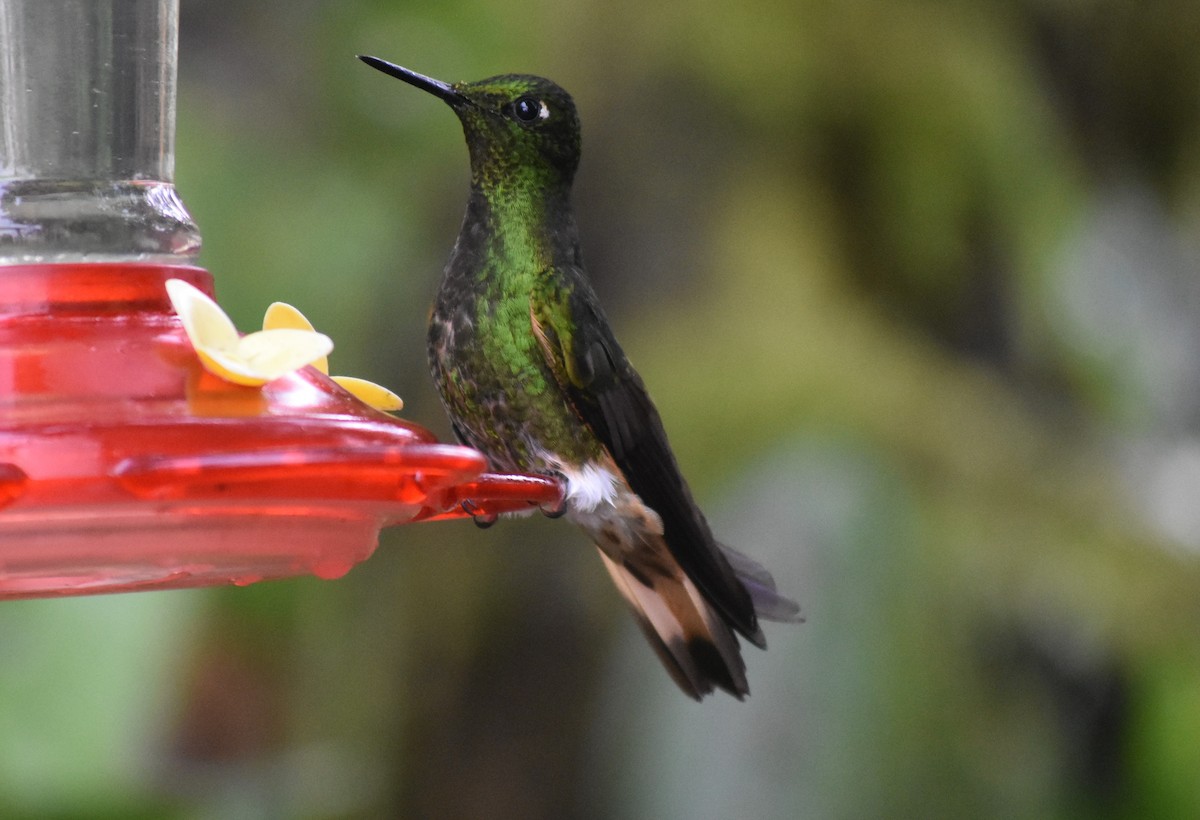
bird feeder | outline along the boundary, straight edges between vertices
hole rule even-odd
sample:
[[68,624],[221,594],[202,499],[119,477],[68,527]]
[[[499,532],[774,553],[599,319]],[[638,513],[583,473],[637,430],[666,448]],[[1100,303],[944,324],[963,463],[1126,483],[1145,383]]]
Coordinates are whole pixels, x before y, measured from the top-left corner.
[[310,366],[255,388],[233,384],[205,371],[166,296],[165,281],[179,278],[212,295],[212,275],[195,265],[200,235],[173,187],[178,0],[5,0],[0,5],[0,268],[0,599],[247,583],[302,574],[335,579],[372,554],[382,526],[474,515],[484,522],[503,512],[560,505],[561,487],[544,477],[488,474],[484,456],[469,448],[439,443],[429,431],[368,407]]

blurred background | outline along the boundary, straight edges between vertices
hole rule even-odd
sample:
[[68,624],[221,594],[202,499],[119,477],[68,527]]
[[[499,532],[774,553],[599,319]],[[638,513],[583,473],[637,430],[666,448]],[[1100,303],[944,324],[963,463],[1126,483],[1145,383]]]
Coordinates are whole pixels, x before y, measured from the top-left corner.
[[660,670],[583,536],[561,520],[505,521],[484,532],[463,521],[387,531],[375,556],[337,582],[302,579],[237,588],[0,605],[0,813],[7,817],[376,818],[1200,817],[1200,40],[1193,0],[1062,2],[748,0],[410,3],[379,0],[182,0],[178,188],[200,225],[220,301],[244,329],[276,298],[295,304],[336,341],[335,369],[386,383],[406,398],[405,416],[451,438],[424,363],[426,313],[461,219],[469,168],[457,121],[441,103],[361,65],[353,55],[369,52],[452,82],[514,71],[546,74],[573,92],[584,121],[584,158],[575,193],[586,258],[619,336],[656,398],[682,465],[720,537],[767,563],[807,616],[803,626],[766,625],[769,653],[746,649],[752,697],[689,702]]

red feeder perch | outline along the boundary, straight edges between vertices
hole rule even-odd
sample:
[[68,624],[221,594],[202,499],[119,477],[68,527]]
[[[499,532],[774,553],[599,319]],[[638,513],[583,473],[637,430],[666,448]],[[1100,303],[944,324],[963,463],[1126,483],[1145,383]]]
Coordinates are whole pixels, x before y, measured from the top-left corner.
[[179,277],[212,294],[210,274],[192,265],[200,237],[172,187],[177,3],[170,0],[17,0],[2,7],[5,61],[0,61],[0,597],[30,597],[236,583],[308,573],[335,578],[372,554],[381,526],[469,515],[484,516],[561,503],[561,488],[544,477],[486,474],[484,457],[469,448],[437,443],[428,430],[370,409],[310,367],[256,388],[233,385],[204,371],[166,297],[164,281]]

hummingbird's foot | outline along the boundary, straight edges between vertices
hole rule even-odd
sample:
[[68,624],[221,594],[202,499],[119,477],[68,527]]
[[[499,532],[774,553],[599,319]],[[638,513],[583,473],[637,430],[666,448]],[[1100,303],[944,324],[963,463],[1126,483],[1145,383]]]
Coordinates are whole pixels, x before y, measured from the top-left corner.
[[567,502],[565,489],[567,478],[563,473],[556,471],[551,471],[548,475],[553,478],[559,483],[563,490],[562,494],[556,504],[552,505],[543,505],[539,507],[540,510],[545,517],[549,519],[556,519],[562,517],[567,511]]
[[465,499],[459,503],[464,512],[471,516],[473,521],[478,528],[482,529],[486,529],[492,526],[498,519],[498,515],[494,513],[490,513],[483,511],[475,501],[471,499]]

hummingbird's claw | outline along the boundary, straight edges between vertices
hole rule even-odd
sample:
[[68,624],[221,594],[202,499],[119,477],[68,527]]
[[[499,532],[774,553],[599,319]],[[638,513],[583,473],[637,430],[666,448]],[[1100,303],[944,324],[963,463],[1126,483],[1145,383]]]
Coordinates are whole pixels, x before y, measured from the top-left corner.
[[551,519],[556,519],[561,517],[567,512],[567,506],[565,500],[563,500],[553,507],[541,507],[541,511],[546,518]]
[[561,517],[567,512],[567,503],[565,489],[567,478],[565,474],[555,470],[548,472],[548,476],[556,480],[560,486],[560,495],[558,501],[553,505],[540,505],[539,508],[543,515],[549,519],[556,519]]
[[486,529],[490,527],[497,521],[498,517],[495,513],[485,513],[473,499],[465,499],[460,502],[461,509],[467,514],[471,516],[475,525],[481,529]]
[[[549,519],[556,519],[562,517],[567,511],[567,502],[565,492],[554,505],[543,505],[539,507],[540,510],[545,517]],[[556,478],[565,479],[560,475],[556,474]]]

